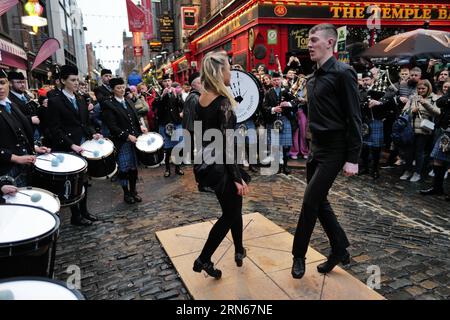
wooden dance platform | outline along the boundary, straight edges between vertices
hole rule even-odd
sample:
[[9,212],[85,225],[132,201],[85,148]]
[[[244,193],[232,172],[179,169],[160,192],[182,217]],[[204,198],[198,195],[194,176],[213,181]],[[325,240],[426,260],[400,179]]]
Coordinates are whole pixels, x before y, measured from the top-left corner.
[[316,266],[327,258],[309,247],[306,262],[306,274],[301,280],[293,279],[291,275],[292,257],[291,251],[293,236],[283,229],[258,213],[243,215],[244,225],[244,246],[248,251],[242,267],[237,267],[234,260],[234,248],[230,232],[213,256],[212,260],[217,268],[222,269],[222,279],[216,280],[208,276],[205,272],[197,273],[192,270],[194,260],[198,257],[214,221],[210,221],[157,232],[156,234],[192,297],[197,300],[347,300],[383,300],[382,296],[348,273],[338,266],[330,274],[324,275],[317,272]]

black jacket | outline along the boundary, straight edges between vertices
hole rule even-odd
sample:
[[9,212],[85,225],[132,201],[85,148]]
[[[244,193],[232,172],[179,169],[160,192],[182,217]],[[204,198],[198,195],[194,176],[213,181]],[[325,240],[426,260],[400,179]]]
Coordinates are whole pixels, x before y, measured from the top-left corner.
[[136,137],[142,134],[137,113],[132,102],[126,99],[127,107],[126,111],[121,104],[114,98],[104,101],[102,115],[104,121],[111,133],[111,138],[118,150],[128,139],[128,135],[135,135]]
[[100,86],[94,89],[95,97],[96,95],[97,102],[101,104],[112,97],[112,93],[108,88],[103,85]]
[[181,124],[181,119],[180,114],[183,110],[183,104],[181,98],[171,93],[169,93],[158,99],[153,103],[153,108],[156,109],[157,114],[158,122],[160,126],[164,126],[169,123],[177,124]]
[[281,87],[280,99],[277,95],[274,88],[271,88],[265,95],[262,108],[263,110],[265,121],[270,124],[274,122],[277,118],[277,115],[272,113],[272,108],[280,104],[280,102],[285,101],[292,102],[290,103],[294,106],[290,108],[283,108],[282,115],[286,116],[294,126],[295,122],[295,116],[297,109],[297,105],[293,102],[294,98],[287,89]]
[[63,93],[62,92],[60,89],[56,88],[54,89],[53,89],[47,92],[47,98],[49,99],[59,95]]
[[443,130],[447,130],[450,126],[450,94],[447,93],[447,94],[438,99],[436,102],[437,107],[439,107],[441,111],[441,113],[437,119],[437,126]]
[[335,135],[334,133],[345,135],[345,139],[347,143],[347,154],[346,161],[352,163],[357,163],[362,145],[362,135],[361,131],[362,121],[357,78],[357,74],[353,68],[343,63],[337,61],[335,57],[331,57],[307,79],[308,105],[308,114],[309,126],[314,141],[314,135],[329,134]]
[[[13,165],[11,161],[11,157],[13,154],[18,156],[28,154],[33,154],[34,150],[33,133],[31,125],[27,118],[13,102],[12,105],[12,115],[6,115],[2,107],[0,107],[0,175],[4,174],[10,171]],[[17,121],[20,121],[20,125],[24,130],[24,132],[18,130],[18,126]]]
[[62,93],[49,99],[48,103],[47,118],[52,141],[52,148],[56,151],[66,151],[71,152],[71,144],[80,145],[82,139],[90,140],[95,132],[94,128],[90,125],[88,109],[84,99],[76,95],[78,107],[78,113],[64,93]]
[[194,89],[193,88],[187,97],[183,105],[183,112],[182,125],[183,129],[185,129],[191,132],[195,131],[194,130],[194,122],[196,118],[196,108],[197,108],[200,95],[200,92]]

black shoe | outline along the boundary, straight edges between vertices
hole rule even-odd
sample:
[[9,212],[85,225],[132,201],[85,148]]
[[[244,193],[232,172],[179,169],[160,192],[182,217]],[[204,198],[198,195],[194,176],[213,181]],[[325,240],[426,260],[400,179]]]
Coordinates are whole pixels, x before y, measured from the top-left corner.
[[131,193],[131,194],[135,202],[138,203],[142,202],[142,198],[136,193],[138,192],[135,192]]
[[338,256],[332,254],[328,257],[327,261],[317,266],[317,269],[319,273],[327,273],[331,272],[334,267],[340,263],[344,265],[346,265],[350,263],[350,256],[348,252],[347,251],[344,255]]
[[206,192],[215,193],[215,191],[211,188],[198,185],[198,190],[201,192]]
[[250,165],[249,168],[250,171],[256,173],[258,173],[258,168],[252,165]]
[[444,194],[443,190],[437,189],[436,190],[433,186],[432,188],[421,190],[420,189],[420,194],[425,195],[442,195]]
[[199,259],[201,258],[197,258],[194,263],[193,267],[193,271],[197,272],[201,272],[203,270],[210,276],[215,278],[216,279],[220,279],[222,275],[222,271],[218,269],[214,269],[214,265],[212,262],[204,263]]
[[378,170],[374,171],[372,174],[372,178],[375,180],[379,178],[380,176],[380,174]]
[[165,178],[170,177],[171,173],[170,170],[166,170],[164,174],[164,177],[167,177]]
[[131,194],[127,193],[129,194],[125,194],[124,197],[124,201],[128,204],[134,204],[136,202],[134,198]]
[[175,168],[175,172],[178,176],[179,175],[183,176],[184,175],[184,171],[179,167],[177,167]]
[[246,250],[244,247],[243,252],[244,253],[235,253],[235,261],[237,266],[240,267],[243,265],[243,260],[246,256]]
[[72,216],[71,220],[71,224],[77,226],[88,226],[92,225],[92,222],[80,216],[76,217],[74,217]]
[[293,260],[293,264],[291,272],[292,276],[296,279],[300,279],[304,276],[305,272],[305,258],[295,258],[294,256]]
[[283,173],[287,175],[291,174],[291,171],[287,165],[284,165],[283,168]]
[[98,221],[98,218],[97,218],[90,213],[88,212],[84,212],[86,213],[82,213],[81,216],[85,219],[93,222]]

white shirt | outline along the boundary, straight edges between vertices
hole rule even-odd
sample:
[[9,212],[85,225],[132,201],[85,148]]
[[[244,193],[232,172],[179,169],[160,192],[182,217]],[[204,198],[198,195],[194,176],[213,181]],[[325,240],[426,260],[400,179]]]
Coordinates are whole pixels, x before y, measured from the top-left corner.
[[24,98],[26,98],[24,94],[20,94],[12,90],[10,91],[21,100],[22,100],[23,102]]
[[115,96],[115,98],[119,103],[123,104],[125,101],[125,99],[123,98],[121,99]]
[[76,98],[75,95],[70,93],[64,89],[62,91],[65,96],[71,101]]
[[7,103],[12,104],[10,100],[6,97],[4,100],[0,100],[0,105],[6,106]]

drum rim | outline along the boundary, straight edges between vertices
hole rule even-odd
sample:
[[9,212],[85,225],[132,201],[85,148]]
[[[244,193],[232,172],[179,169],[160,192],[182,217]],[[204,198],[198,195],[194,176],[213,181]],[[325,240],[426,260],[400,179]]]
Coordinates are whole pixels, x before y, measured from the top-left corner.
[[65,288],[76,296],[80,300],[87,300],[84,296],[79,290],[75,289],[69,289],[63,281],[56,279],[47,278],[43,277],[27,276],[21,276],[19,277],[12,277],[8,278],[0,279],[0,284],[10,282],[29,281],[48,282],[55,284],[56,284]]
[[138,151],[148,154],[151,154],[157,152],[164,147],[164,138],[161,134],[154,132],[149,132],[144,134],[143,134],[138,137],[137,139],[139,140],[140,137],[147,136],[156,135],[160,137],[162,142],[162,146],[157,149],[153,151],[147,151],[139,149],[136,142],[135,146]]
[[255,110],[251,116],[245,119],[238,122],[239,123],[243,122],[249,119],[251,119],[261,106],[262,103],[264,98],[264,90],[262,84],[258,80],[252,73],[241,70],[234,69],[230,71],[233,72],[238,72],[243,73],[247,75],[253,80],[256,85],[258,89],[259,95],[259,99],[258,104]]
[[[19,191],[26,190],[34,190],[46,193],[54,198],[57,202],[59,206],[59,210],[57,211],[58,213],[61,209],[61,203],[59,199],[58,195],[55,194],[48,190],[36,187],[31,186],[28,186],[24,187],[18,188]],[[39,206],[38,208],[40,208]],[[47,210],[46,208],[45,210]]]
[[42,208],[29,205],[21,204],[0,204],[0,209],[2,205],[3,206],[16,206],[27,207],[35,209],[44,211],[50,214],[55,220],[55,226],[50,230],[41,235],[35,237],[13,242],[4,242],[0,243],[0,248],[10,248],[25,245],[36,242],[39,242],[52,236],[56,233],[58,236],[61,222],[59,217],[55,214],[47,210]]
[[[109,141],[112,145],[113,148],[112,148],[111,152],[107,154],[100,157],[95,157],[89,158],[91,157],[84,156],[80,154],[81,156],[87,160],[94,161],[96,161],[111,157],[112,156],[114,156],[115,145],[114,144],[110,139],[104,138],[103,140]],[[91,139],[86,141],[81,145],[82,148],[83,144],[84,144],[89,141],[96,141],[95,139]]]
[[74,171],[60,172],[56,172],[50,171],[37,167],[35,163],[33,167],[33,168],[38,171],[45,173],[51,173],[49,174],[60,176],[71,175],[83,172],[83,171],[87,170],[88,165],[87,160],[83,157],[74,153],[66,152],[62,152],[56,151],[51,153],[66,154],[74,156],[77,156],[84,161],[85,165],[84,167],[78,170]]

